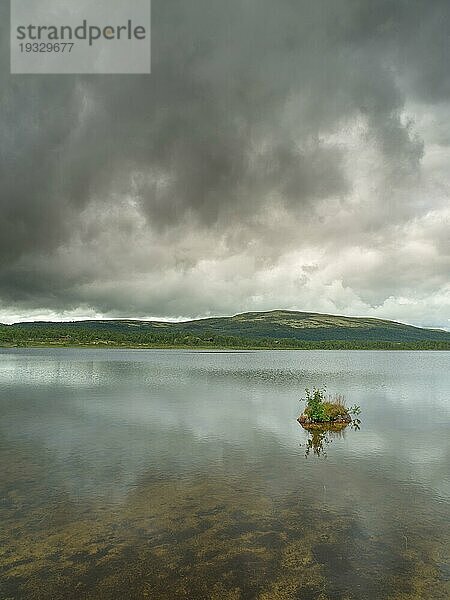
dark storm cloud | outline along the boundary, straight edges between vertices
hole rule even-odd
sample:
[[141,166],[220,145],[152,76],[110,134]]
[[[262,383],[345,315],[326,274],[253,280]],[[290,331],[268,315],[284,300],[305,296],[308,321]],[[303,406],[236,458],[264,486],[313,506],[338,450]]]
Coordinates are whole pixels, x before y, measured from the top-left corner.
[[[346,292],[333,291],[328,307],[351,311],[410,291],[407,283],[397,290],[395,273],[380,281],[383,264],[404,251],[392,246],[393,232],[426,217],[429,208],[418,191],[425,145],[406,112],[407,102],[446,103],[450,77],[447,65],[449,8],[446,2],[321,0],[305,1],[232,0],[226,3],[202,0],[155,2],[152,7],[152,76],[11,76],[7,62],[8,20],[3,4],[0,109],[0,205],[0,299],[4,305],[35,309],[70,310],[83,306],[111,314],[194,315],[276,305],[313,303],[333,281],[316,262],[328,256],[345,263],[345,249],[376,258],[364,281],[335,264],[335,272]],[[296,277],[313,285],[292,289],[292,297],[282,295],[283,274],[276,283],[279,296],[261,284],[265,273],[292,271],[290,255],[303,252]],[[435,291],[443,285],[447,263],[439,264]],[[301,272],[316,263],[312,279]],[[424,244],[411,248],[411,261]],[[198,289],[201,280],[210,286],[207,292]]]

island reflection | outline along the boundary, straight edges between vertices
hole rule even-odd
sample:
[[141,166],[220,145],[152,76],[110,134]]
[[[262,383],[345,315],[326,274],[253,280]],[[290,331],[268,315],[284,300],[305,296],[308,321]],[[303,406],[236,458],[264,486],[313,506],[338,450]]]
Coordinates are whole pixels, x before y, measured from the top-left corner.
[[[239,599],[344,598],[377,600],[391,597],[446,598],[445,557],[449,542],[447,522],[448,475],[445,460],[449,444],[442,425],[448,415],[446,362],[444,354],[285,352],[198,354],[191,352],[49,351],[4,351],[0,365],[0,464],[1,572],[0,597],[28,600],[154,598]],[[325,380],[364,407],[362,431],[334,437],[327,460],[303,460],[304,448],[299,448],[298,388],[319,379]],[[330,447],[322,436],[308,433],[313,457]],[[426,392],[430,399],[426,406],[421,401]]]

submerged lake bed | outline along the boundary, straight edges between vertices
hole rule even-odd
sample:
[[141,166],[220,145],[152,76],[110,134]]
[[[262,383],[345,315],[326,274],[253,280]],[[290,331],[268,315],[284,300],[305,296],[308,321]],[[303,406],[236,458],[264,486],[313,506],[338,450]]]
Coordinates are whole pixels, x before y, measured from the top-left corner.
[[[450,596],[448,554],[450,545],[449,516],[450,395],[449,352],[331,351],[235,351],[43,349],[0,349],[0,521],[0,597],[5,600],[162,598],[211,599],[445,599]],[[305,406],[299,402],[306,388],[326,384],[328,391],[343,393],[348,404],[361,406],[361,429],[319,440],[319,453],[311,450],[311,436],[296,420]]]

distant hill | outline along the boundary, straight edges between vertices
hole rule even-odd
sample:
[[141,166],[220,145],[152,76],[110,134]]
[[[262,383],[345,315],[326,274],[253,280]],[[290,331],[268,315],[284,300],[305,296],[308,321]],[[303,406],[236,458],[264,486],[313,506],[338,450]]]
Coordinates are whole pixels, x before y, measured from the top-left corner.
[[264,312],[252,312],[240,314],[230,317],[210,318],[169,325],[171,327],[183,331],[195,332],[199,334],[217,334],[237,336],[249,338],[264,338],[281,339],[286,338],[315,341],[330,340],[367,340],[390,341],[445,340],[450,341],[450,333],[439,330],[419,328],[395,322],[370,318],[363,318],[339,316],[315,313],[279,310]]
[[215,317],[175,323],[169,322],[125,320],[94,320],[70,322],[34,322],[0,326],[0,345],[120,345],[162,347],[186,347],[197,346],[228,347],[282,347],[365,348],[398,347],[450,349],[450,333],[443,330],[422,328],[391,321],[372,318],[339,316],[316,313],[281,310],[264,312],[248,312],[229,317]]

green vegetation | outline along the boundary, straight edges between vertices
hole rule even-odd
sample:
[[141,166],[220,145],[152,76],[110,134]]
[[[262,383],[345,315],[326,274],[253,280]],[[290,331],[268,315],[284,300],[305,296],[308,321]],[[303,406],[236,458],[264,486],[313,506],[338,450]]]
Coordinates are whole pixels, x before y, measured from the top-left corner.
[[419,328],[393,322],[374,319],[346,317],[287,311],[272,311],[265,313],[247,313],[230,317],[203,319],[178,323],[166,322],[124,320],[20,323],[12,325],[0,325],[0,346],[72,346],[158,348],[272,349],[314,349],[347,350],[356,349],[379,350],[450,350],[450,333],[445,331]]
[[360,407],[356,405],[350,408],[346,407],[344,397],[341,395],[327,396],[325,389],[315,388],[311,391],[307,388],[306,390],[306,398],[301,400],[307,403],[306,409],[299,419],[302,424],[335,423],[350,423],[352,420],[351,415],[356,415],[360,414]]

